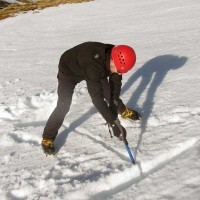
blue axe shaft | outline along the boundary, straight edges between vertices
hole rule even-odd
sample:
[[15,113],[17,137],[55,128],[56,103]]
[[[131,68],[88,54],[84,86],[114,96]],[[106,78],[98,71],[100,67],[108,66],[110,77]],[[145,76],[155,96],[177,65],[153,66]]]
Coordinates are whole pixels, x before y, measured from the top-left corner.
[[135,160],[128,145],[129,144],[125,144],[127,151],[131,160],[134,165],[135,165]]

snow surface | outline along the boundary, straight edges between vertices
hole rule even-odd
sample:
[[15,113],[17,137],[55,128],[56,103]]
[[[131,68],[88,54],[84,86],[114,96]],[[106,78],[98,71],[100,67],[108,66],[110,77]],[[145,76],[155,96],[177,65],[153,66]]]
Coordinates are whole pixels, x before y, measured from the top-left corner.
[[[199,87],[200,81],[199,53],[200,49],[199,41],[200,35],[200,0],[145,0],[141,1],[131,0],[97,0],[92,2],[77,4],[69,4],[43,10],[38,13],[31,12],[0,21],[1,34],[0,39],[0,149],[0,199],[55,200],[91,200],[96,199],[125,200],[129,199],[142,200],[200,200],[200,194],[200,91]],[[58,61],[61,54],[67,49],[85,41],[97,41],[116,44],[128,44],[134,47],[137,53],[137,62],[135,68],[123,77],[122,98],[126,104],[142,113],[143,117],[142,121],[133,123],[126,120],[121,120],[128,133],[127,139],[136,159],[137,163],[134,167],[129,159],[124,145],[115,138],[111,140],[104,120],[93,106],[87,91],[85,82],[80,83],[76,88],[73,98],[73,103],[55,142],[58,152],[55,156],[47,157],[43,154],[40,145],[42,132],[47,119],[56,104],[57,97],[56,92],[57,82],[56,78]]]

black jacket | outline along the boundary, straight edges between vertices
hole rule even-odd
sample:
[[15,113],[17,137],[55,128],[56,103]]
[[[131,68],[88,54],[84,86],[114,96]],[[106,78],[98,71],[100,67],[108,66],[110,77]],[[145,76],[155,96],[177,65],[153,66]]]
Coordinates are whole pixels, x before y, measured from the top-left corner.
[[110,58],[111,50],[114,45],[109,44],[105,44],[97,42],[85,42],[74,47],[70,49],[63,53],[60,59],[59,66],[59,70],[67,77],[68,75],[77,77],[81,77],[84,80],[86,80],[88,91],[92,99],[92,101],[95,106],[104,118],[108,123],[112,124],[116,117],[116,116],[111,110],[108,106],[104,99],[101,80],[110,77],[112,96],[111,100],[120,101],[119,97],[121,89],[121,84],[122,76],[117,74],[111,74],[110,69]]

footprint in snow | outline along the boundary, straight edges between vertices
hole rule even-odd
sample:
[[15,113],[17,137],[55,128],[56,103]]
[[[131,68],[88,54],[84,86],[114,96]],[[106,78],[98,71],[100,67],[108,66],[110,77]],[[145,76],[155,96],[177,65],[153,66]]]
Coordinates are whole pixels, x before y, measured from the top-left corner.
[[5,87],[14,85],[20,81],[21,79],[18,78],[16,79],[4,82],[1,82],[0,84],[0,88],[4,88]]

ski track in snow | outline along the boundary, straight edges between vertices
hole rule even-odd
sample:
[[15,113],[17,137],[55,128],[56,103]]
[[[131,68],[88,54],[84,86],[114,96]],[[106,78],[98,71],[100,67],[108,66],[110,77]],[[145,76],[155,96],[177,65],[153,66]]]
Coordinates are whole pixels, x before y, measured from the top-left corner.
[[[59,194],[62,199],[62,190],[66,190],[68,194],[68,199],[103,199],[108,198],[118,192],[122,191],[146,178],[149,174],[157,171],[163,168],[168,164],[176,159],[194,146],[199,138],[192,138],[175,145],[162,154],[147,161],[143,161],[137,156],[137,164],[133,167],[126,152],[122,149],[108,143],[105,140],[101,135],[96,135],[85,128],[83,123],[93,116],[99,117],[94,108],[90,107],[88,109],[90,115],[81,121],[83,126],[78,127],[74,121],[79,119],[72,119],[71,123],[66,121],[63,125],[63,130],[55,142],[59,150],[56,156],[45,158],[40,147],[42,127],[44,126],[47,115],[51,113],[56,104],[57,97],[55,93],[49,93],[47,92],[36,96],[28,97],[24,100],[20,99],[17,105],[8,107],[0,106],[1,114],[0,119],[2,124],[12,124],[8,133],[1,136],[2,145],[10,151],[9,155],[4,155],[4,151],[1,151],[1,168],[0,175],[1,181],[5,181],[3,191],[5,191],[4,195],[9,198],[20,199],[26,198],[31,194],[32,196],[27,199],[33,199],[42,194],[45,198],[48,192],[48,185],[52,188],[55,193]],[[152,115],[147,121],[149,129],[172,124],[183,124],[188,123],[186,119],[196,116],[199,118],[200,112],[200,108],[189,108],[185,106],[181,106],[171,110],[171,116],[164,115],[159,117]],[[80,95],[80,89],[74,94],[75,106],[77,98],[81,101],[87,101],[84,88]],[[83,141],[83,143],[76,145],[67,140],[72,140]],[[10,176],[5,173],[7,168],[11,171]],[[16,154],[15,145],[20,153]],[[38,174],[40,174],[40,182],[38,183]],[[74,106],[75,111],[81,108]],[[69,132],[74,132],[68,137]],[[25,153],[23,147],[27,147]],[[31,168],[35,168],[34,172]],[[128,125],[129,123],[122,122]],[[19,173],[22,174],[19,178]],[[53,198],[49,195],[48,198]],[[64,146],[66,142],[66,149]],[[103,126],[101,122],[100,126]]]

